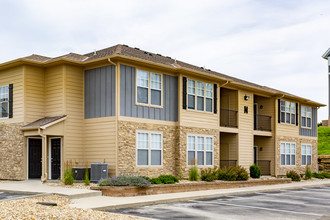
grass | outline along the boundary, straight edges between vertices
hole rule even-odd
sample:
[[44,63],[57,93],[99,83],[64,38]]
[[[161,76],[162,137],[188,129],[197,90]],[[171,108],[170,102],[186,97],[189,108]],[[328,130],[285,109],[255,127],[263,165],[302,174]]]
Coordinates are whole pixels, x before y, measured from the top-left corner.
[[318,127],[318,155],[330,155],[330,127]]

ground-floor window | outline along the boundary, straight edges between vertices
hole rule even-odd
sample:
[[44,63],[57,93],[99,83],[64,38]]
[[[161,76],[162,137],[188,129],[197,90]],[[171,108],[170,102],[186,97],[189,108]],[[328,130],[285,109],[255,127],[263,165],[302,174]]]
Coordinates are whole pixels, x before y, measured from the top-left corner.
[[310,144],[302,144],[301,148],[302,160],[302,165],[310,165],[311,163],[311,148],[312,148]]
[[294,143],[281,142],[281,165],[295,165],[296,153],[296,144]]
[[212,166],[213,164],[213,137],[207,136],[192,135],[188,135],[187,142],[187,153],[188,165],[196,165],[205,166],[203,165]]
[[160,133],[148,132],[137,132],[137,165],[140,166],[161,166],[162,164],[162,134]]

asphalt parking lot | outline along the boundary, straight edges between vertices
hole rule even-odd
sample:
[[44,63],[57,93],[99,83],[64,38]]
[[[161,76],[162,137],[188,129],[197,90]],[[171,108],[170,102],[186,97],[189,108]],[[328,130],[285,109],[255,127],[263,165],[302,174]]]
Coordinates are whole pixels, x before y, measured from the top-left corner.
[[129,215],[159,219],[330,219],[330,187],[320,187],[316,188],[308,188],[300,189],[248,194],[236,196],[230,196],[208,199],[201,199],[175,203],[148,206],[133,208],[113,210],[109,212],[115,212]]
[[34,194],[17,193],[15,192],[0,192],[0,201],[5,200],[9,200],[18,199],[22,198],[29,197]]

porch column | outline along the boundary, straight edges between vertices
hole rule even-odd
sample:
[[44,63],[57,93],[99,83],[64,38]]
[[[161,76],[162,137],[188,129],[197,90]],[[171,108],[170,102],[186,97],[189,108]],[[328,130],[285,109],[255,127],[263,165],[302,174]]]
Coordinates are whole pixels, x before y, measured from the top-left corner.
[[42,137],[42,173],[41,180],[42,182],[46,182],[48,178],[47,167],[47,136],[42,134],[40,134]]

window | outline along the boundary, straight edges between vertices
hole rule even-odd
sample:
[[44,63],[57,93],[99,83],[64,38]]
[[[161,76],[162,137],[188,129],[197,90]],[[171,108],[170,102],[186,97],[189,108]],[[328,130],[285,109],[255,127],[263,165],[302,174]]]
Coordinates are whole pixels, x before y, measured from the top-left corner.
[[281,142],[281,150],[280,148],[281,154],[281,165],[295,165],[296,151],[296,144],[294,143],[285,143]]
[[[188,80],[188,85],[187,83],[188,91],[188,109],[190,109],[200,111],[212,112],[213,110],[213,84],[201,82],[202,81],[197,81],[189,79]],[[197,94],[196,91],[196,87],[197,89]]]
[[[137,86],[137,103],[157,106],[161,106],[162,100],[162,78],[161,74],[159,74],[142,70],[138,69],[137,70],[136,84]],[[150,94],[150,99],[149,97]]]
[[293,124],[294,126],[296,123],[296,103],[291,102],[282,100],[280,102],[280,110],[281,114],[280,115],[281,119],[281,123]]
[[304,127],[311,128],[311,119],[312,111],[311,107],[301,106],[301,126]]
[[310,165],[311,163],[311,147],[312,149],[311,145],[307,144],[302,144],[301,151],[302,156],[302,160],[301,164],[304,165]]
[[213,137],[205,136],[199,136],[189,135],[187,141],[187,146],[188,156],[187,154],[188,161],[188,165],[211,166],[213,165]]
[[137,132],[137,165],[140,166],[158,166],[162,165],[162,135],[158,133],[141,132]]
[[8,103],[9,97],[8,93],[9,94],[8,86],[3,86],[1,87],[0,88],[0,99],[1,113],[0,118],[7,118],[8,116],[9,105]]

